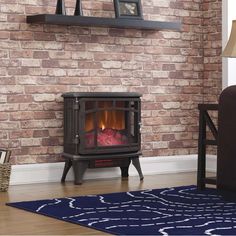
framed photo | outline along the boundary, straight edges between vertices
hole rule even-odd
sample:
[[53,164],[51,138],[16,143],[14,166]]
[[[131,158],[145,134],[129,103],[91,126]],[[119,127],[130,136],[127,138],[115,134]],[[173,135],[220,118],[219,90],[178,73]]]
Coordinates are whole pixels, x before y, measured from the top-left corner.
[[142,13],[141,0],[112,0],[114,1],[114,5],[116,18],[120,18],[137,19],[143,19]]
[[0,164],[8,163],[10,159],[11,151],[10,150],[0,149]]

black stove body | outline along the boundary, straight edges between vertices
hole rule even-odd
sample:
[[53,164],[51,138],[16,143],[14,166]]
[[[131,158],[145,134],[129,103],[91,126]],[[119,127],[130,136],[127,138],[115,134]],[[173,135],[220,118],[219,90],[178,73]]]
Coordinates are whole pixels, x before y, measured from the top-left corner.
[[141,124],[141,94],[137,93],[105,92],[95,92],[91,93],[81,92],[77,93],[66,93],[62,95],[64,99],[64,149],[63,156],[65,159],[65,166],[61,181],[64,182],[69,169],[73,166],[75,180],[75,184],[81,184],[83,180],[83,176],[87,168],[115,167],[120,166],[122,178],[128,178],[128,169],[131,161],[137,170],[142,181],[143,177],[139,161],[141,142],[141,136],[140,132]]

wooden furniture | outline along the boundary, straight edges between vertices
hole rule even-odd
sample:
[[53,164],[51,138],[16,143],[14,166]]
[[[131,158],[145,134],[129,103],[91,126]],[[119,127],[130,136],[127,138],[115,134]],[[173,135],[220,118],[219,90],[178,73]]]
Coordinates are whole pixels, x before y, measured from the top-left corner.
[[[206,175],[206,146],[209,145],[217,145],[217,141],[218,133],[216,128],[208,112],[209,111],[214,110],[212,111],[217,111],[218,109],[218,105],[216,104],[199,104],[198,107],[200,113],[199,114],[199,129],[198,150],[198,159],[197,180],[197,185],[198,189],[204,189],[206,184],[211,184],[216,185],[216,177],[207,178]],[[206,134],[207,130],[207,126],[208,126],[214,138],[213,140],[208,140]]]
[[51,14],[41,14],[35,15],[27,16],[26,23],[49,24],[60,25],[79,26],[83,26],[102,27],[125,28],[141,29],[156,30],[168,29],[175,30],[181,30],[181,22],[169,22],[155,21],[151,21],[135,19],[123,19],[98,17],[78,16],[63,15]]
[[[236,193],[236,125],[236,86],[230,86],[224,89],[220,95],[219,101],[219,105],[215,104],[199,104],[198,108],[200,112],[199,117],[199,131],[198,154],[198,161],[197,184],[198,189],[204,189],[206,184],[212,184],[217,185],[217,189],[223,193],[230,193],[231,195]],[[206,145],[217,145],[217,178],[206,178],[206,172],[205,174],[206,164]],[[218,111],[218,132],[208,113],[209,110],[214,110]],[[208,126],[215,140],[208,140],[206,136],[206,127]],[[234,195],[234,200],[236,197]]]

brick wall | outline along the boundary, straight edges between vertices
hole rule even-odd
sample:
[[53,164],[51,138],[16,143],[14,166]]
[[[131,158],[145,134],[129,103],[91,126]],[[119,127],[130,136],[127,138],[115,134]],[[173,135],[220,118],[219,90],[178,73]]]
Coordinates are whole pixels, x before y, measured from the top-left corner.
[[[0,146],[12,149],[12,163],[21,164],[59,161],[63,143],[62,114],[63,101],[61,97],[62,92],[75,91],[122,91],[139,92],[143,93],[142,102],[142,144],[144,156],[173,155],[197,153],[197,141],[198,117],[197,104],[204,101],[215,101],[221,88],[220,53],[221,42],[220,33],[221,18],[220,5],[221,1],[207,0],[202,1],[178,0],[142,0],[144,19],[155,20],[183,20],[182,32],[170,31],[151,31],[127,29],[122,29],[45,25],[31,25],[25,23],[26,15],[44,13],[54,13],[56,1],[47,1],[31,0],[27,1],[13,0],[1,0],[0,11],[0,105]],[[114,17],[112,0],[83,0],[84,15]],[[66,0],[67,13],[72,15],[75,1]]]
[[203,78],[204,84],[204,102],[214,102],[218,101],[220,91],[222,90],[222,57],[221,59],[222,47],[221,45],[222,41],[222,18],[221,20],[222,14],[222,0],[204,0],[202,8],[203,8],[203,37],[204,59],[204,74]]
[[[222,60],[221,56],[222,50],[222,34],[222,0],[204,0],[202,5],[203,15],[203,38],[204,60],[203,88],[204,102],[207,103],[218,103],[219,95],[222,89]],[[218,116],[217,111],[210,111],[209,113],[213,120],[217,127],[217,118]],[[207,153],[217,154],[216,153],[217,150],[215,146],[207,146]],[[214,139],[210,131],[208,134],[209,139]]]

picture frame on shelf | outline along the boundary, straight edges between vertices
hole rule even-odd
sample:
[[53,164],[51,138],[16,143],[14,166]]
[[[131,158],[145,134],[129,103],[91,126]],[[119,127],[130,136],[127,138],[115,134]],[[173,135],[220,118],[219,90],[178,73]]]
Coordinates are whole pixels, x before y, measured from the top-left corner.
[[65,1],[63,0],[57,0],[56,9],[55,14],[62,15],[66,15]]
[[116,18],[137,19],[143,19],[142,11],[141,0],[113,0],[114,2],[115,14]]
[[4,149],[0,149],[0,164],[9,163],[11,154],[11,151],[9,150]]
[[76,16],[83,16],[82,3],[81,1],[83,0],[76,0],[76,2],[74,14]]

